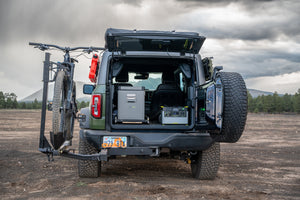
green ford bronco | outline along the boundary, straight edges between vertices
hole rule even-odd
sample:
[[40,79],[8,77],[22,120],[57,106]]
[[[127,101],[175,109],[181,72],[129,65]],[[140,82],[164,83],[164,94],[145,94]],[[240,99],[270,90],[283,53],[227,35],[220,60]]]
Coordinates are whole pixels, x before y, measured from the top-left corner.
[[83,90],[85,94],[91,94],[90,107],[81,109],[79,114],[80,128],[79,155],[88,155],[98,159],[80,159],[78,165],[79,177],[99,177],[101,172],[101,162],[127,155],[157,157],[166,154],[170,157],[179,157],[191,166],[192,176],[198,179],[212,179],[216,177],[220,162],[220,142],[234,143],[238,141],[244,129],[247,115],[247,90],[242,76],[234,72],[222,72],[222,66],[213,67],[211,58],[201,58],[199,51],[206,38],[194,32],[145,31],[114,29],[109,28],[105,33],[105,50],[101,55],[94,55],[93,59],[97,61],[97,68],[91,67],[90,77],[93,84],[85,84]]

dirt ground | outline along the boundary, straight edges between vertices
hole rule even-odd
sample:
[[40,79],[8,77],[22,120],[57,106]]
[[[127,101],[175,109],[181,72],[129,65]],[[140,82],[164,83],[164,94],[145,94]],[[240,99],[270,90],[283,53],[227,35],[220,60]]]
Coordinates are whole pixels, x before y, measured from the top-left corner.
[[[48,162],[47,157],[38,151],[38,144],[40,120],[40,111],[22,110],[0,110],[0,199],[118,199],[258,199],[300,199],[300,115],[281,115],[249,114],[245,133],[237,144],[221,144],[221,163],[217,178],[211,181],[200,181],[192,178],[189,165],[179,160],[160,158],[143,159],[131,157],[116,159],[102,164],[102,176],[96,179],[83,179],[78,177],[77,166],[77,161],[69,158],[55,157],[55,162]],[[77,148],[78,138],[78,124],[76,124],[74,147]],[[50,127],[50,119],[46,126]]]

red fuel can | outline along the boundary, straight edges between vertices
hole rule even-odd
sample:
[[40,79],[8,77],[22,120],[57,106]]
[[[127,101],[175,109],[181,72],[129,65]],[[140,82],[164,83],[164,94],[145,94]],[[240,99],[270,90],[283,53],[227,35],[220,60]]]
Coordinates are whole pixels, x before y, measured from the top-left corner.
[[90,70],[89,74],[89,78],[91,82],[95,83],[97,79],[97,74],[99,66],[99,56],[96,54],[94,54],[91,62]]

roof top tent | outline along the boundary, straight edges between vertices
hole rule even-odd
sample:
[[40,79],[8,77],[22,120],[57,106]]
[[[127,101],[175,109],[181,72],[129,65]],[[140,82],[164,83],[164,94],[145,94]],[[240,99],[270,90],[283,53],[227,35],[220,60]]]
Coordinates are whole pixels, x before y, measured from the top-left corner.
[[119,51],[123,52],[130,51],[150,51],[173,52],[179,52],[182,54],[189,53],[198,54],[206,38],[203,36],[199,36],[199,34],[195,32],[186,32],[164,31],[135,30],[116,29],[108,28],[105,34],[105,40],[106,42],[105,47],[110,51]]

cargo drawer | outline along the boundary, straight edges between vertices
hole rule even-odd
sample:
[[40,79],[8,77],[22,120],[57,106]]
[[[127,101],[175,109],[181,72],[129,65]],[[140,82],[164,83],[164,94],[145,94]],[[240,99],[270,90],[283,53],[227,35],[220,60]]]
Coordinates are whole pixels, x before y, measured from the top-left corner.
[[146,120],[145,119],[145,91],[143,87],[131,87],[121,86],[118,91],[118,121],[130,121],[132,122],[137,121],[137,122]]

